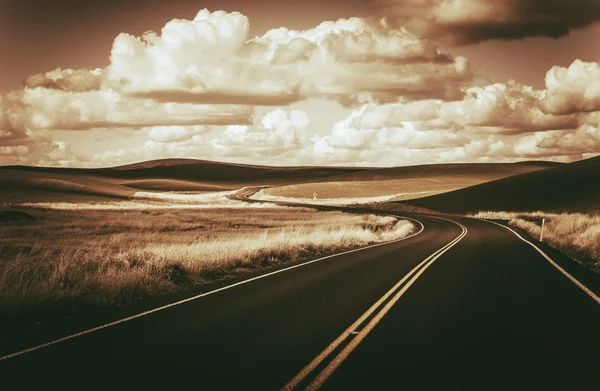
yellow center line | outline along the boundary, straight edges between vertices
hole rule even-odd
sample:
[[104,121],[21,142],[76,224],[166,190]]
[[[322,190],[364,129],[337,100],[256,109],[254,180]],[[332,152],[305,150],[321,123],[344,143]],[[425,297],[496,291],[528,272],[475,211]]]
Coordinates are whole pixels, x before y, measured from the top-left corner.
[[[462,229],[462,233],[452,241],[433,253],[414,268],[386,293],[337,338],[324,350],[283,387],[282,390],[291,390],[295,388],[303,381],[337,348],[351,335],[355,336],[353,340],[342,350],[314,380],[307,389],[314,390],[318,389],[333,372],[348,356],[385,315],[408,289],[423,273],[430,265],[453,246],[459,242],[467,233],[467,228],[462,224],[442,218],[436,218],[449,221],[457,225]],[[382,309],[360,332],[357,331],[360,325],[364,322],[388,300],[408,279],[408,282]]]

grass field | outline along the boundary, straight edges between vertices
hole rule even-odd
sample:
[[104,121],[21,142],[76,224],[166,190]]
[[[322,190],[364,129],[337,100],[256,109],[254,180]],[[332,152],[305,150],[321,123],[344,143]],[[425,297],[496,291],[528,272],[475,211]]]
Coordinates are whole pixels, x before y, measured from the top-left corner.
[[306,199],[312,199],[313,193],[317,193],[319,199],[335,201],[353,195],[357,198],[406,199],[436,194],[462,187],[469,186],[472,182],[462,180],[452,181],[453,182],[415,179],[404,179],[402,180],[362,181],[339,181],[321,182],[291,185],[266,189],[264,192],[266,196]]
[[378,242],[396,239],[408,235],[414,228],[410,222],[389,217],[356,215],[295,208],[230,208],[226,209],[160,208],[150,209],[44,209],[40,208],[6,209],[0,211],[0,313],[10,314],[71,309],[89,305],[112,305],[175,291],[191,285],[228,277],[260,267],[266,267]]
[[285,202],[308,203],[320,205],[344,205],[363,204],[390,201],[395,196],[353,197],[337,197],[315,198],[291,197],[273,195],[267,191],[271,190],[276,190],[274,189],[263,189],[254,194],[251,198],[256,200],[274,202]]
[[480,212],[472,217],[506,220],[513,226],[523,229],[536,239],[540,237],[542,219],[545,218],[544,242],[560,250],[591,269],[600,272],[600,215],[596,214],[568,213],[557,214],[540,212],[523,213],[511,212]]
[[538,162],[526,162],[517,164],[508,163],[484,164],[445,164],[397,167],[374,169],[334,176],[310,181],[305,183],[293,184],[265,189],[264,194],[268,196],[307,199],[311,199],[316,191],[320,200],[333,200],[345,198],[378,198],[386,197],[398,201],[407,200],[440,194],[494,180],[552,167],[552,163]]
[[282,185],[297,183],[348,173],[352,173],[370,170],[367,168],[321,167],[268,167],[185,159],[164,159],[118,167],[97,169],[12,166],[0,167],[0,206],[4,205],[27,202],[88,201],[106,201],[112,199],[129,199],[139,190],[145,191],[182,192],[216,192],[236,190],[245,186]]

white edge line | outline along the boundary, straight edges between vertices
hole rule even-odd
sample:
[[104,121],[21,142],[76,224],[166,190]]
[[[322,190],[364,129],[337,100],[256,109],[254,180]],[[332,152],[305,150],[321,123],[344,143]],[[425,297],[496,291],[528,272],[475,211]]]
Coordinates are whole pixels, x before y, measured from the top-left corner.
[[527,243],[533,247],[538,252],[552,265],[582,290],[589,296],[599,304],[600,304],[600,298],[592,291],[560,266],[542,250],[538,246],[522,237],[522,236],[511,228],[493,221],[486,219],[479,219],[479,220],[494,224],[504,228],[512,232],[523,241]]
[[271,276],[301,267],[328,259],[368,249],[398,242],[417,236],[424,231],[424,225],[418,220],[412,218],[386,213],[381,214],[414,221],[420,225],[421,229],[415,233],[405,237],[395,240],[376,244],[335,254],[309,261],[248,279],[207,292],[185,299],[156,308],[112,322],[86,330],[26,349],[5,355],[0,357],[0,362],[57,344],[123,323],[154,313],[195,300],[229,289]]

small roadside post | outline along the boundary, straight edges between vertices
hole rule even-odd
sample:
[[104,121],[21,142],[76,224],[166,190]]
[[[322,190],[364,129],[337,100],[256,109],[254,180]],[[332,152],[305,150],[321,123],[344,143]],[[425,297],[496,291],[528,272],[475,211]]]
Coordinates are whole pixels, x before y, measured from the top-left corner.
[[543,217],[542,222],[540,237],[540,242],[543,242],[544,229],[545,225],[545,217],[544,219]]

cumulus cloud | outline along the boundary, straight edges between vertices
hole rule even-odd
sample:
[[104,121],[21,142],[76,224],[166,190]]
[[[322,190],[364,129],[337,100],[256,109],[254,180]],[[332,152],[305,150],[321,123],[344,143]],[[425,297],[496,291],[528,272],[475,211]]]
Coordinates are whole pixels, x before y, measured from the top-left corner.
[[566,115],[555,115],[544,111],[545,102],[548,92],[511,82],[466,89],[465,100],[450,102],[430,100],[382,105],[366,104],[333,126],[329,134],[322,136],[314,146],[315,154],[325,161],[332,161],[334,156],[356,161],[370,160],[370,164],[410,164],[444,162],[509,161],[525,159],[555,159],[568,161],[578,159],[600,150],[600,115],[575,113]]
[[56,68],[55,70],[43,73],[35,74],[28,77],[23,83],[25,88],[35,88],[40,87],[67,91],[78,92],[91,91],[100,89],[102,80],[103,70],[99,69],[92,70],[82,69],[77,70]]
[[56,165],[68,165],[77,159],[67,143],[54,141],[49,131],[45,130],[33,130],[28,127],[28,110],[23,101],[23,91],[13,91],[5,94],[0,94],[0,165],[25,164]]
[[271,156],[283,154],[285,149],[297,149],[308,141],[306,130],[310,122],[304,112],[275,110],[253,125],[251,119],[256,105],[285,105],[311,97],[322,97],[352,106],[368,102],[392,102],[401,99],[455,99],[461,97],[461,86],[472,77],[467,59],[444,54],[433,42],[420,39],[404,28],[390,28],[384,20],[346,19],[323,23],[310,30],[296,31],[283,28],[271,30],[259,37],[249,38],[249,20],[242,14],[201,10],[192,21],[176,19],[166,24],[159,35],[150,31],[138,37],[122,33],[114,40],[108,69],[57,69],[27,77],[21,91],[4,95],[0,109],[0,145],[11,148],[11,154],[38,143],[46,148],[67,151],[50,141],[52,130],[82,130],[104,128],[152,128],[149,141],[162,151],[168,143],[188,141],[216,126],[225,126],[224,131],[210,143],[215,154],[242,155],[249,144],[258,153]]
[[[470,65],[465,58],[450,56],[425,37],[441,37],[460,44],[493,38],[513,38],[509,31],[519,31],[520,36],[533,35],[563,7],[549,0],[550,10],[541,11],[536,0],[527,2],[479,0],[386,0],[384,6],[404,17],[405,27],[398,24],[399,17],[389,21],[352,18],[323,23],[309,30],[272,29],[260,37],[250,38],[248,18],[238,13],[200,11],[193,20],[171,20],[160,33],[148,32],[139,37],[121,33],[114,41],[108,68],[92,70],[57,69],[29,77],[21,90],[0,95],[0,164],[31,164],[60,165],[82,163],[104,166],[165,157],[188,157],[262,164],[308,165],[338,164],[349,165],[396,165],[453,162],[479,162],[536,159],[572,160],[596,154],[600,149],[600,64],[577,61],[567,68],[553,67],[546,75],[546,89],[538,90],[511,81],[483,86],[472,86]],[[113,134],[122,128],[134,140],[142,140],[137,147],[111,150],[83,156],[74,153],[67,142],[54,140],[53,131],[99,129]],[[309,116],[314,108],[293,109],[282,106],[302,107],[303,101],[312,97],[334,102],[344,117],[332,126],[331,116]],[[578,27],[576,11],[564,17],[568,29]],[[254,106],[281,106],[259,116],[267,108]]]
[[204,134],[211,130],[210,128],[203,126],[159,126],[151,128],[149,132],[149,138],[153,141],[159,143],[165,143],[180,142],[189,140],[195,136],[200,134]]
[[25,127],[25,123],[27,118],[26,109],[22,101],[22,93],[19,91],[13,91],[8,93],[0,95],[0,135],[1,145],[11,145],[26,143],[29,138]]
[[556,66],[547,72],[545,80],[546,88],[546,93],[544,99],[545,109],[549,112],[555,114],[566,114],[582,112],[591,112],[600,110],[600,63],[594,62],[593,63],[576,60],[567,68]]
[[[367,131],[373,133],[377,136],[366,140],[364,144],[357,143],[352,145],[338,143],[333,136],[325,136],[313,145],[312,155],[309,155],[313,164],[347,164],[381,166],[393,166],[436,163],[509,162],[536,159],[566,161],[572,161],[589,156],[600,149],[600,141],[597,137],[597,128],[567,130],[508,135],[472,133],[467,130],[459,133],[457,132],[422,130],[408,126],[404,128],[387,128],[376,131],[357,129],[353,132]],[[585,132],[586,138],[581,137]]]
[[84,130],[102,128],[125,128],[136,129],[153,127],[152,137],[157,143],[190,137],[207,131],[207,126],[238,124],[249,124],[254,110],[251,106],[229,105],[210,105],[186,103],[157,102],[153,100],[128,97],[107,89],[76,92],[60,88],[30,87],[0,95],[0,164],[46,164],[54,158],[57,162],[63,160],[68,148],[52,140],[52,130]]
[[[128,131],[124,137],[136,137],[136,143],[129,147],[119,147],[91,153],[89,157],[89,165],[101,167],[114,166],[148,160],[152,160],[164,158],[184,158],[211,159],[212,152],[209,147],[210,135],[215,129],[205,126],[158,126],[139,129],[135,135]],[[130,142],[125,145],[132,145]]]
[[386,126],[382,125],[376,126],[372,121],[369,127],[361,127],[362,120],[368,111],[377,108],[377,106],[365,105],[361,109],[353,111],[351,115],[335,124],[329,136],[325,138],[328,145],[332,147],[359,151],[371,148],[377,149],[393,147],[401,147],[415,150],[441,148],[448,146],[460,145],[468,142],[468,138],[461,134],[450,129],[445,129],[427,132],[426,129],[417,129],[414,122],[403,121],[393,126]]
[[162,103],[149,99],[141,99],[123,96],[117,92],[110,90],[105,90],[81,92],[72,92],[38,87],[33,89],[25,88],[23,101],[26,105],[30,123],[32,128],[53,129],[70,129],[75,130],[95,128],[129,127],[142,127],[166,125],[213,125],[242,124],[249,123],[253,111],[252,107],[236,105],[208,105],[184,103]]
[[243,14],[220,11],[212,12],[202,9],[192,21],[176,19],[166,24],[159,35],[153,34],[137,37],[126,34],[119,35],[114,42],[106,75],[106,83],[128,95],[149,97],[164,101],[216,103],[238,103],[258,105],[281,105],[311,97],[336,99],[347,104],[363,99],[394,101],[401,97],[453,99],[460,96],[460,86],[472,78],[467,60],[462,57],[454,58],[444,53],[432,42],[420,39],[403,27],[390,28],[385,21],[369,21],[358,18],[343,19],[333,22],[325,22],[313,29],[298,31],[281,28],[268,31],[263,36],[249,39],[249,21]]
[[295,150],[303,147],[310,142],[307,130],[311,122],[306,112],[298,110],[288,111],[277,109],[264,115],[259,123],[249,126],[230,126],[217,138],[211,140],[210,144],[211,150],[221,156],[235,157],[256,156],[275,156],[283,154],[292,154]]
[[[395,123],[387,118],[385,126],[375,127],[372,120],[367,127],[362,126],[366,114],[377,106],[369,104],[356,110],[329,129],[312,128],[307,113],[299,110],[288,111],[277,109],[256,120],[253,125],[216,127],[208,132],[179,129],[149,129],[147,141],[139,147],[128,150],[107,151],[93,158],[99,165],[118,164],[127,162],[166,157],[190,157],[258,164],[309,165],[349,165],[394,166],[402,165],[461,162],[505,162],[534,159],[570,161],[590,156],[600,150],[600,131],[597,125],[584,123],[571,128],[552,130],[540,130],[534,125],[528,131],[506,132],[499,128],[464,124],[451,127],[431,127],[426,121],[406,120]],[[163,133],[164,137],[155,137],[158,132]],[[190,137],[177,135],[195,133]]]
[[206,126],[238,124],[249,124],[254,110],[252,106],[230,105],[213,105],[156,101],[151,99],[125,96],[103,84],[104,70],[76,70],[58,68],[52,71],[31,76],[25,80],[23,89],[0,94],[0,164],[26,164],[63,165],[84,158],[73,153],[67,142],[53,140],[52,130],[82,130],[102,128],[129,128],[134,129],[152,127],[151,140],[157,144],[190,138],[195,135],[207,132]]
[[565,36],[572,30],[582,28],[600,20],[600,2],[592,0],[428,0],[374,0],[380,7],[383,14],[398,20],[419,36],[437,39],[453,44],[469,44],[494,39],[511,40],[534,36],[543,36],[555,38]]
[[566,132],[552,132],[544,134],[537,144],[538,148],[543,148],[552,152],[552,154],[558,154],[573,153],[586,155],[600,152],[600,127],[587,124],[574,130]]
[[579,117],[574,115],[557,116],[544,112],[542,101],[543,92],[514,82],[498,83],[481,87],[470,87],[465,90],[465,99],[459,101],[445,102],[438,100],[433,100],[383,105],[372,105],[366,108],[361,116],[355,119],[360,127],[371,128],[379,128],[400,126],[407,121],[418,123],[419,129],[435,129],[460,130],[466,127],[477,128],[482,132],[524,133],[539,130],[570,129],[576,127],[581,123]]
[[115,165],[143,160],[173,157],[206,159],[211,160],[232,160],[253,164],[300,164],[305,160],[301,157],[314,141],[307,132],[311,122],[306,112],[299,110],[291,110],[275,109],[258,118],[250,125],[238,125],[207,127],[193,126],[181,126],[153,127],[141,130],[148,136],[141,146],[127,149],[122,148],[100,152],[93,156],[92,161],[98,166]]

